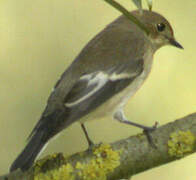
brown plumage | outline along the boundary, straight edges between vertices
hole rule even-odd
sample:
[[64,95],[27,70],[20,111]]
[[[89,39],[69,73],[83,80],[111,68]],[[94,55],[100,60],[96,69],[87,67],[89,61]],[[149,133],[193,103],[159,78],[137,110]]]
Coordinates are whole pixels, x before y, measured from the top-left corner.
[[[135,16],[151,31],[148,37],[140,28],[125,17],[121,16],[109,25],[88,43],[64,73],[56,85],[48,100],[47,105],[40,119],[30,135],[28,144],[12,165],[10,169],[12,171],[18,168],[25,170],[29,168],[46,143],[55,135],[73,123],[77,121],[82,123],[90,119],[95,119],[107,115],[112,115],[116,119],[122,122],[128,123],[122,113],[122,109],[129,98],[131,98],[140,87],[148,76],[152,67],[153,55],[157,49],[167,44],[171,44],[181,48],[180,44],[175,41],[172,28],[166,19],[157,13],[144,10],[142,15],[137,11],[130,12]],[[135,124],[136,126],[144,128],[144,126]]]

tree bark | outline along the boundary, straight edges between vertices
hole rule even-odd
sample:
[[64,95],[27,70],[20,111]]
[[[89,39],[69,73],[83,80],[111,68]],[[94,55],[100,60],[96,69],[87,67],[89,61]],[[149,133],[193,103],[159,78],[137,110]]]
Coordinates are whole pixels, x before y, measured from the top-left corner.
[[0,180],[44,180],[48,179],[61,180],[105,180],[116,180],[129,178],[134,175],[147,170],[170,162],[184,157],[195,152],[196,150],[196,113],[195,113],[174,121],[158,128],[151,133],[156,148],[152,147],[148,142],[146,135],[142,133],[129,137],[129,138],[117,141],[110,144],[103,144],[97,145],[91,149],[74,154],[68,157],[66,157],[61,153],[48,156],[36,162],[33,167],[26,172],[22,172],[19,170],[0,177]]

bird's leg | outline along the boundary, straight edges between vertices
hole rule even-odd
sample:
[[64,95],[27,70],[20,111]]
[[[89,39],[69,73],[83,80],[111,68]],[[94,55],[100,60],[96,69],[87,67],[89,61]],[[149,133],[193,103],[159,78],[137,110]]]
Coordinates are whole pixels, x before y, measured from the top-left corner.
[[83,123],[81,123],[81,126],[87,140],[89,147],[90,148],[94,146],[94,145],[93,141],[89,138],[87,131]]
[[143,132],[146,134],[149,144],[153,146],[154,147],[156,147],[152,140],[152,138],[150,134],[153,131],[157,128],[158,123],[156,122],[155,121],[155,125],[151,127],[146,126],[132,122],[127,120],[122,110],[117,111],[114,115],[114,119],[118,120],[119,122],[127,124],[138,127],[139,128],[143,129]]

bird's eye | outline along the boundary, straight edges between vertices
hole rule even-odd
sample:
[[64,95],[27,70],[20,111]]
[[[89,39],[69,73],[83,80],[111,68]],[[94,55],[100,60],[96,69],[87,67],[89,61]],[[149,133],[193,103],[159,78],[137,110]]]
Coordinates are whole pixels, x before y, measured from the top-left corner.
[[157,24],[157,29],[160,33],[161,32],[165,30],[165,24],[164,23],[161,23]]

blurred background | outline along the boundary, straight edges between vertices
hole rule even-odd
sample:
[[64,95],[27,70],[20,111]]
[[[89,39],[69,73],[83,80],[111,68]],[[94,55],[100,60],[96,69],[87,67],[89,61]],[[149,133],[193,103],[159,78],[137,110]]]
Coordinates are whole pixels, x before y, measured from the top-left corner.
[[[55,83],[61,74],[72,61],[88,41],[114,19],[121,14],[111,7],[102,0],[66,0],[0,0],[0,40],[1,44],[0,53],[0,165],[0,174],[7,173],[9,167],[12,162],[25,146],[26,139],[35,124],[38,120],[46,104],[49,95]],[[125,110],[127,116],[130,120],[150,126],[157,120],[161,125],[194,112],[196,111],[196,57],[195,53],[196,33],[196,0],[180,0],[176,1],[166,0],[154,0],[153,9],[162,14],[170,21],[174,29],[176,38],[184,47],[184,51],[170,46],[163,48],[156,53],[153,70],[147,81],[134,98],[130,100]],[[154,179],[165,180],[170,180],[174,179],[183,180],[196,180],[196,154],[178,161],[162,166],[134,176],[131,180],[150,180]],[[106,119],[86,123],[87,128],[90,136],[96,143],[101,142],[110,142],[118,140],[140,132],[141,130],[112,121]],[[87,143],[79,125],[77,122],[63,132],[59,138],[51,142],[43,154],[42,157],[50,153],[59,152],[70,154],[87,149]],[[130,0],[118,1],[131,10],[136,8]]]

